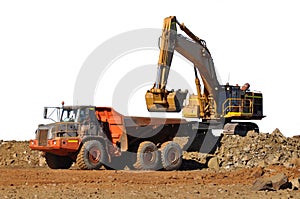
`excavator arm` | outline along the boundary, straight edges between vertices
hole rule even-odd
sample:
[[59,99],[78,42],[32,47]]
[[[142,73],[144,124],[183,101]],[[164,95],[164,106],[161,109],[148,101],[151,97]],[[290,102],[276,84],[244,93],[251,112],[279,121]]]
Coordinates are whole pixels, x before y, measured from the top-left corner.
[[156,80],[152,89],[146,93],[146,101],[148,110],[154,112],[177,112],[181,111],[184,99],[185,99],[188,91],[183,91],[179,90],[174,92],[175,91],[168,91],[166,88],[169,73],[175,48],[176,39],[177,35],[176,22],[176,17],[169,17],[164,20],[162,35],[160,38],[160,51],[157,69],[157,73]]
[[[218,82],[212,58],[204,40],[200,39],[191,32],[185,25],[178,22],[175,16],[165,18],[160,45],[160,52],[157,70],[157,77],[154,86],[146,94],[146,100],[148,111],[158,112],[159,111],[180,112],[183,107],[183,102],[187,95],[187,91],[184,92],[180,90],[176,91],[170,91],[166,90],[167,81],[172,61],[173,55],[175,50],[194,64],[195,74],[195,82],[197,90],[197,95],[190,98],[190,105],[182,110],[185,117],[202,117],[200,118],[211,117],[215,112],[215,102],[214,100],[217,95],[216,91],[220,86],[219,82]],[[177,34],[176,24],[187,34],[189,38],[182,36],[184,35]],[[198,71],[204,85],[203,93],[201,93],[201,88],[200,81],[198,77]]]

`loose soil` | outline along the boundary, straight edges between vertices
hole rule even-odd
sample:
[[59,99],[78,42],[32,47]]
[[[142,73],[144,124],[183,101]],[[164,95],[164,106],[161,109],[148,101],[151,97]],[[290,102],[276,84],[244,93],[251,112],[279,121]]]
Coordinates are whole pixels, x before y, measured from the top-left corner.
[[[168,172],[164,171],[117,171],[99,170],[85,171],[74,168],[67,170],[53,170],[46,168],[0,168],[1,177],[0,182],[0,188],[1,198],[300,198],[300,190],[287,189],[275,191],[252,191],[251,187],[259,168],[247,169],[239,169],[232,171],[215,171],[207,169],[186,171],[172,171]],[[277,173],[285,173],[291,179],[300,175],[299,169],[290,169],[280,166],[275,166],[264,169],[264,175],[273,175]]]

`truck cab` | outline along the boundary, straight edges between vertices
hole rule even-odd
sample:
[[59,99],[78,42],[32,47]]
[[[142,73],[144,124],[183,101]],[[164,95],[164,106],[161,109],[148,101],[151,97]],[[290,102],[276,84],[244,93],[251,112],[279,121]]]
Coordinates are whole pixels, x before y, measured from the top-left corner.
[[100,137],[103,133],[100,127],[101,122],[96,118],[95,111],[95,107],[91,106],[64,106],[60,107],[44,107],[44,119],[50,120],[51,122],[47,124],[39,124],[37,129],[35,133],[35,139],[31,140],[29,144],[30,148],[34,150],[39,150],[43,152],[46,158],[46,162],[50,168],[67,168],[71,166],[71,163],[75,162],[79,150],[82,144],[83,139],[87,137],[91,137],[96,136]]

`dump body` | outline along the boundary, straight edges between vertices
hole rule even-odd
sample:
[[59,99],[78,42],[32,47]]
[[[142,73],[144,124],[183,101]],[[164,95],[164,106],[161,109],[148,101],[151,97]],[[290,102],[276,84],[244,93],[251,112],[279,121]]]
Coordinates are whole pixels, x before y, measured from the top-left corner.
[[103,124],[108,126],[107,132],[109,132],[108,136],[112,136],[108,139],[116,146],[121,146],[122,150],[125,151],[128,149],[133,148],[134,145],[142,140],[148,140],[158,144],[168,141],[172,140],[176,135],[179,132],[180,128],[186,128],[189,126],[187,121],[183,119],[154,118],[150,117],[140,117],[124,116],[116,111],[110,107],[96,107],[96,113],[97,117]]

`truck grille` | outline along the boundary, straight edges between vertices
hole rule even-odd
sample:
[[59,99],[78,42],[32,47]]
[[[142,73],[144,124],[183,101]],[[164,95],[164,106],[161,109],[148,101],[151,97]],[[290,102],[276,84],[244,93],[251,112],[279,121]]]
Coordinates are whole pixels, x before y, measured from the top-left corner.
[[41,146],[47,146],[47,145],[48,129],[40,129],[38,133],[38,145]]

